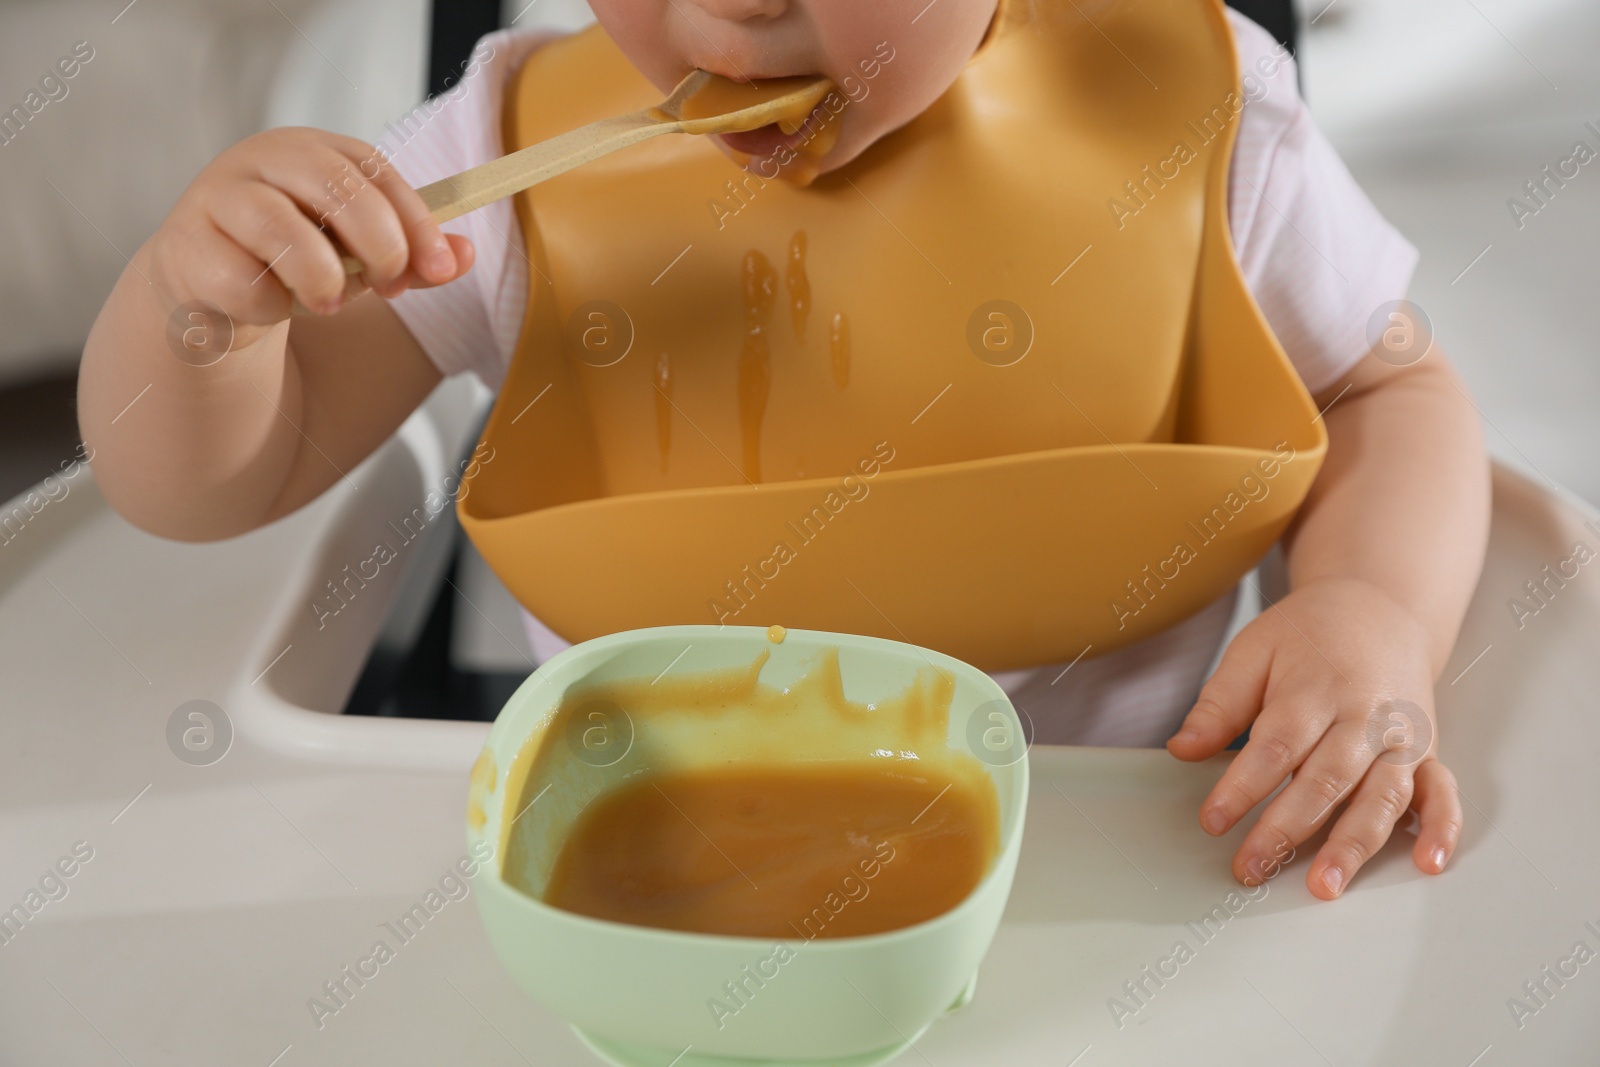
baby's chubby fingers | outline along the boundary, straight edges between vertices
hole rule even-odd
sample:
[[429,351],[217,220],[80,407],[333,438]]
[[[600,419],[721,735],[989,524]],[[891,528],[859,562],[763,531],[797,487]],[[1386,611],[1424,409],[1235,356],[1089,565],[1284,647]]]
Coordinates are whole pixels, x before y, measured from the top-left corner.
[[1223,750],[1247,728],[1261,710],[1271,662],[1271,647],[1247,626],[1227,648],[1216,670],[1204,686],[1177,733],[1166,742],[1169,753],[1188,762],[1206,759]]
[[211,213],[215,228],[255,259],[233,280],[242,297],[227,305],[230,315],[241,321],[256,321],[259,315],[280,316],[285,310],[277,299],[267,299],[268,290],[260,288],[262,281],[272,275],[307,308],[330,314],[339,308],[345,293],[345,273],[335,248],[285,192],[260,182],[237,186]]
[[1413,805],[1419,816],[1418,839],[1413,849],[1413,861],[1418,868],[1426,873],[1440,873],[1454,854],[1463,825],[1463,815],[1459,793],[1453,773],[1437,759],[1431,757],[1424,760],[1415,768]]
[[210,220],[189,226],[183,236],[180,255],[173,244],[159,245],[152,250],[152,262],[168,279],[176,279],[190,292],[204,293],[207,300],[226,308],[235,327],[270,326],[289,315],[295,296],[273,271],[267,270],[265,262]]
[[258,177],[266,184],[287,193],[318,226],[363,265],[362,280],[383,296],[392,297],[407,288],[409,280],[429,285],[453,279],[458,272],[455,252],[413,190],[398,178],[380,152],[355,140],[317,131],[284,131],[287,138],[299,137],[293,151],[263,156]]
[[1313,895],[1325,900],[1332,900],[1341,894],[1359,870],[1387,841],[1409,808],[1414,794],[1414,767],[1380,760],[1375,762],[1356,788],[1346,809],[1337,820],[1307,873],[1306,883]]
[[[1280,854],[1285,847],[1297,847],[1321,827],[1337,804],[1348,797],[1371,765],[1374,754],[1367,745],[1360,725],[1347,721],[1333,725],[1315,744],[1310,756],[1297,759],[1293,779],[1258,818],[1233,857],[1233,871],[1242,882],[1269,857]],[[1277,776],[1268,787],[1267,782],[1278,773],[1274,768],[1219,799],[1220,809],[1232,815],[1231,801],[1234,795],[1253,796],[1264,787],[1268,792],[1283,780]],[[1276,768],[1276,761],[1262,766]]]
[[401,288],[389,284],[379,290],[382,295],[393,296],[403,289],[445,284],[464,274],[471,266],[473,259],[470,241],[463,237],[444,234],[417,191],[407,184],[380,150],[350,138],[337,138],[334,143],[354,165],[361,177],[376,187],[401,227],[404,237],[408,270],[395,275],[406,283]]
[[[1249,739],[1200,807],[1200,822],[1205,831],[1216,837],[1226,832],[1270,794],[1306,760],[1326,734],[1335,714],[1332,704],[1305,694],[1286,694],[1268,703],[1252,727]],[[1266,855],[1275,842],[1266,842],[1257,850]],[[1288,842],[1297,845],[1303,836]]]
[[357,165],[336,149],[338,139],[319,131],[282,131],[292,150],[260,155],[257,173],[260,182],[291,197],[319,230],[322,240],[338,253],[340,247],[359,257],[364,265],[363,278],[367,285],[380,290],[398,279],[406,270],[409,256],[404,228],[390,202],[357,172]]
[[[443,234],[416,191],[407,186],[380,151],[357,140],[313,129],[279,128],[253,135],[220,155],[191,184],[151,242],[156,278],[173,304],[195,299],[218,301],[238,323],[268,325],[287,317],[291,297],[314,311],[331,315],[370,284],[385,296],[454,280],[471,267],[472,245],[465,237]],[[360,259],[364,269],[356,278],[346,274],[342,254]],[[206,239],[212,231],[233,244],[231,250]]]

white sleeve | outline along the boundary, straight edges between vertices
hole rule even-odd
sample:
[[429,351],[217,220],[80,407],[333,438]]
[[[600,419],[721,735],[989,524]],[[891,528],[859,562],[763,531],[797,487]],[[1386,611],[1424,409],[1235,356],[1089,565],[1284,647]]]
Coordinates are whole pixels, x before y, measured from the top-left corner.
[[1419,254],[1367,198],[1311,117],[1297,90],[1295,62],[1261,26],[1229,9],[1227,14],[1234,33],[1246,98],[1228,179],[1230,228],[1245,282],[1309,391],[1316,393],[1336,381],[1368,352],[1367,321],[1382,303],[1405,298]]
[[[475,249],[475,265],[465,276],[440,287],[409,290],[390,301],[390,306],[444,375],[471,372],[496,392],[510,366],[528,294],[528,266],[521,232],[511,199],[504,199],[442,225],[443,230],[470,238]],[[423,102],[388,128],[378,144],[408,184],[419,188],[502,155],[501,107],[509,81],[530,52],[556,35],[547,31],[510,31],[495,32],[478,41],[461,80],[445,94]]]

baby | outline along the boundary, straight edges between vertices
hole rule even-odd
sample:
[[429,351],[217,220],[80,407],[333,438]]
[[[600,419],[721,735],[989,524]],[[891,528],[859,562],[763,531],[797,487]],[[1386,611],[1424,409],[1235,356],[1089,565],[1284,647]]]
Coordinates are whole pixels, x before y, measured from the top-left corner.
[[[1314,127],[1294,89],[1294,65],[1253,22],[1227,14],[1242,79],[1226,211],[1241,275],[1326,422],[1329,452],[1283,543],[1290,591],[1243,628],[1205,680],[1233,610],[1233,593],[1157,635],[1105,655],[996,676],[1012,695],[1025,694],[1042,740],[1154,745],[1192,762],[1216,755],[1248,729],[1249,738],[1199,810],[1205,832],[1222,835],[1276,791],[1232,858],[1235,878],[1253,885],[1326,824],[1331,829],[1305,874],[1312,894],[1333,900],[1413,809],[1417,815],[1416,867],[1438,874],[1456,846],[1462,815],[1453,776],[1438,759],[1432,687],[1444,667],[1483,559],[1488,527],[1488,471],[1474,409],[1437,346],[1399,360],[1369,333],[1376,312],[1404,296],[1416,254],[1377,214]],[[502,32],[483,41],[461,85],[407,125],[398,151],[313,129],[274,129],[240,142],[203,170],[120,278],[90,334],[80,377],[80,423],[105,497],[131,522],[157,535],[196,542],[236,536],[287,515],[313,500],[388,437],[446,374],[471,370],[498,387],[518,350],[535,258],[507,199],[440,228],[414,189],[501,154],[518,69],[553,43],[546,35]],[[961,79],[1009,8],[1027,5],[1041,33],[1075,33],[1153,86],[1170,72],[1101,28],[1121,9],[1115,0],[875,0],[591,0],[612,47],[663,95],[696,67],[739,80],[826,74],[849,98],[828,138],[771,127],[713,139],[735,166],[800,182],[882,156],[885,138],[912,125]],[[1074,94],[1073,107],[1039,106],[1092,137],[1114,138],[1135,104],[1045,66],[1035,93]],[[1116,227],[1157,224],[1131,188],[1060,191],[1104,205]],[[190,321],[230,334],[215,349],[171,343]],[[535,651],[544,659],[562,641],[530,619]],[[1165,0],[1175,12],[1210,14],[1215,0]],[[747,204],[728,198],[703,223],[720,226]],[[346,277],[342,254],[364,263],[362,274]],[[1141,279],[1128,277],[1123,295],[1137,302]],[[1145,191],[1166,187],[1145,168]],[[206,323],[201,307],[226,310]]]

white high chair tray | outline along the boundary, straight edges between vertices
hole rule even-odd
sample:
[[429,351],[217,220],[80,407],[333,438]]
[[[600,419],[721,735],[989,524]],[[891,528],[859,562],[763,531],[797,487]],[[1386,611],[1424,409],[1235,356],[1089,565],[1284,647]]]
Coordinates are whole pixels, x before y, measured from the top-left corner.
[[[143,535],[115,517],[84,474],[0,550],[0,910],[22,903],[64,856],[93,851],[0,949],[0,1063],[21,1065],[594,1064],[573,1032],[514,988],[490,950],[471,899],[448,900],[403,944],[390,929],[462,858],[466,772],[487,727],[331,716],[373,636],[383,597],[317,631],[305,595],[356,555],[329,553],[398,473],[437,475],[443,450],[414,435],[371,460],[322,501],[272,528],[219,545],[178,545]],[[1228,914],[1229,857],[1243,831],[1213,841],[1199,829],[1195,811],[1223,764],[1183,765],[1162,751],[1035,748],[1027,837],[1011,903],[969,1007],[935,1024],[901,1061],[926,1065],[1301,1064],[1496,1064],[1593,1062],[1600,1015],[1600,850],[1591,823],[1600,806],[1600,563],[1586,564],[1521,625],[1507,603],[1581,542],[1600,548],[1594,512],[1503,468],[1496,470],[1493,546],[1470,616],[1439,690],[1444,754],[1464,789],[1467,829],[1450,871],[1431,879],[1410,866],[1411,836],[1400,833],[1337,903],[1319,903],[1305,890],[1303,860],[1269,883],[1269,894]],[[165,737],[172,710],[197,697],[225,706],[237,735],[219,763],[194,767],[176,759]],[[382,938],[395,955],[319,1020],[308,1005]],[[1219,904],[1230,918],[1199,926]]]

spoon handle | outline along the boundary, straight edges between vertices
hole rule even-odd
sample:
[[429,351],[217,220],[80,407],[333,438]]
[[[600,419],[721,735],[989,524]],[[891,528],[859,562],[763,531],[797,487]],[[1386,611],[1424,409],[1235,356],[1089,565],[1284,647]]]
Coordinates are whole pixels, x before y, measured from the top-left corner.
[[[429,185],[417,190],[437,222],[443,223],[501,199],[612,152],[663,133],[711,134],[748,130],[774,122],[799,122],[834,88],[828,79],[789,78],[769,85],[753,104],[747,97],[730,102],[726,91],[711,93],[712,87],[726,81],[697,69],[684,78],[661,105],[593,122]],[[710,93],[710,112],[684,118],[683,111],[704,93]],[[364,268],[358,259],[342,255],[346,275],[360,274]]]
[[[418,192],[437,222],[443,223],[504,198],[605,155],[660,134],[677,131],[681,123],[653,108],[599,120],[420,188]],[[346,255],[341,258],[347,275],[359,274],[364,268],[359,259]]]
[[445,222],[499,200],[614,151],[679,128],[679,123],[651,108],[597,121],[480,165],[417,190],[437,221]]

